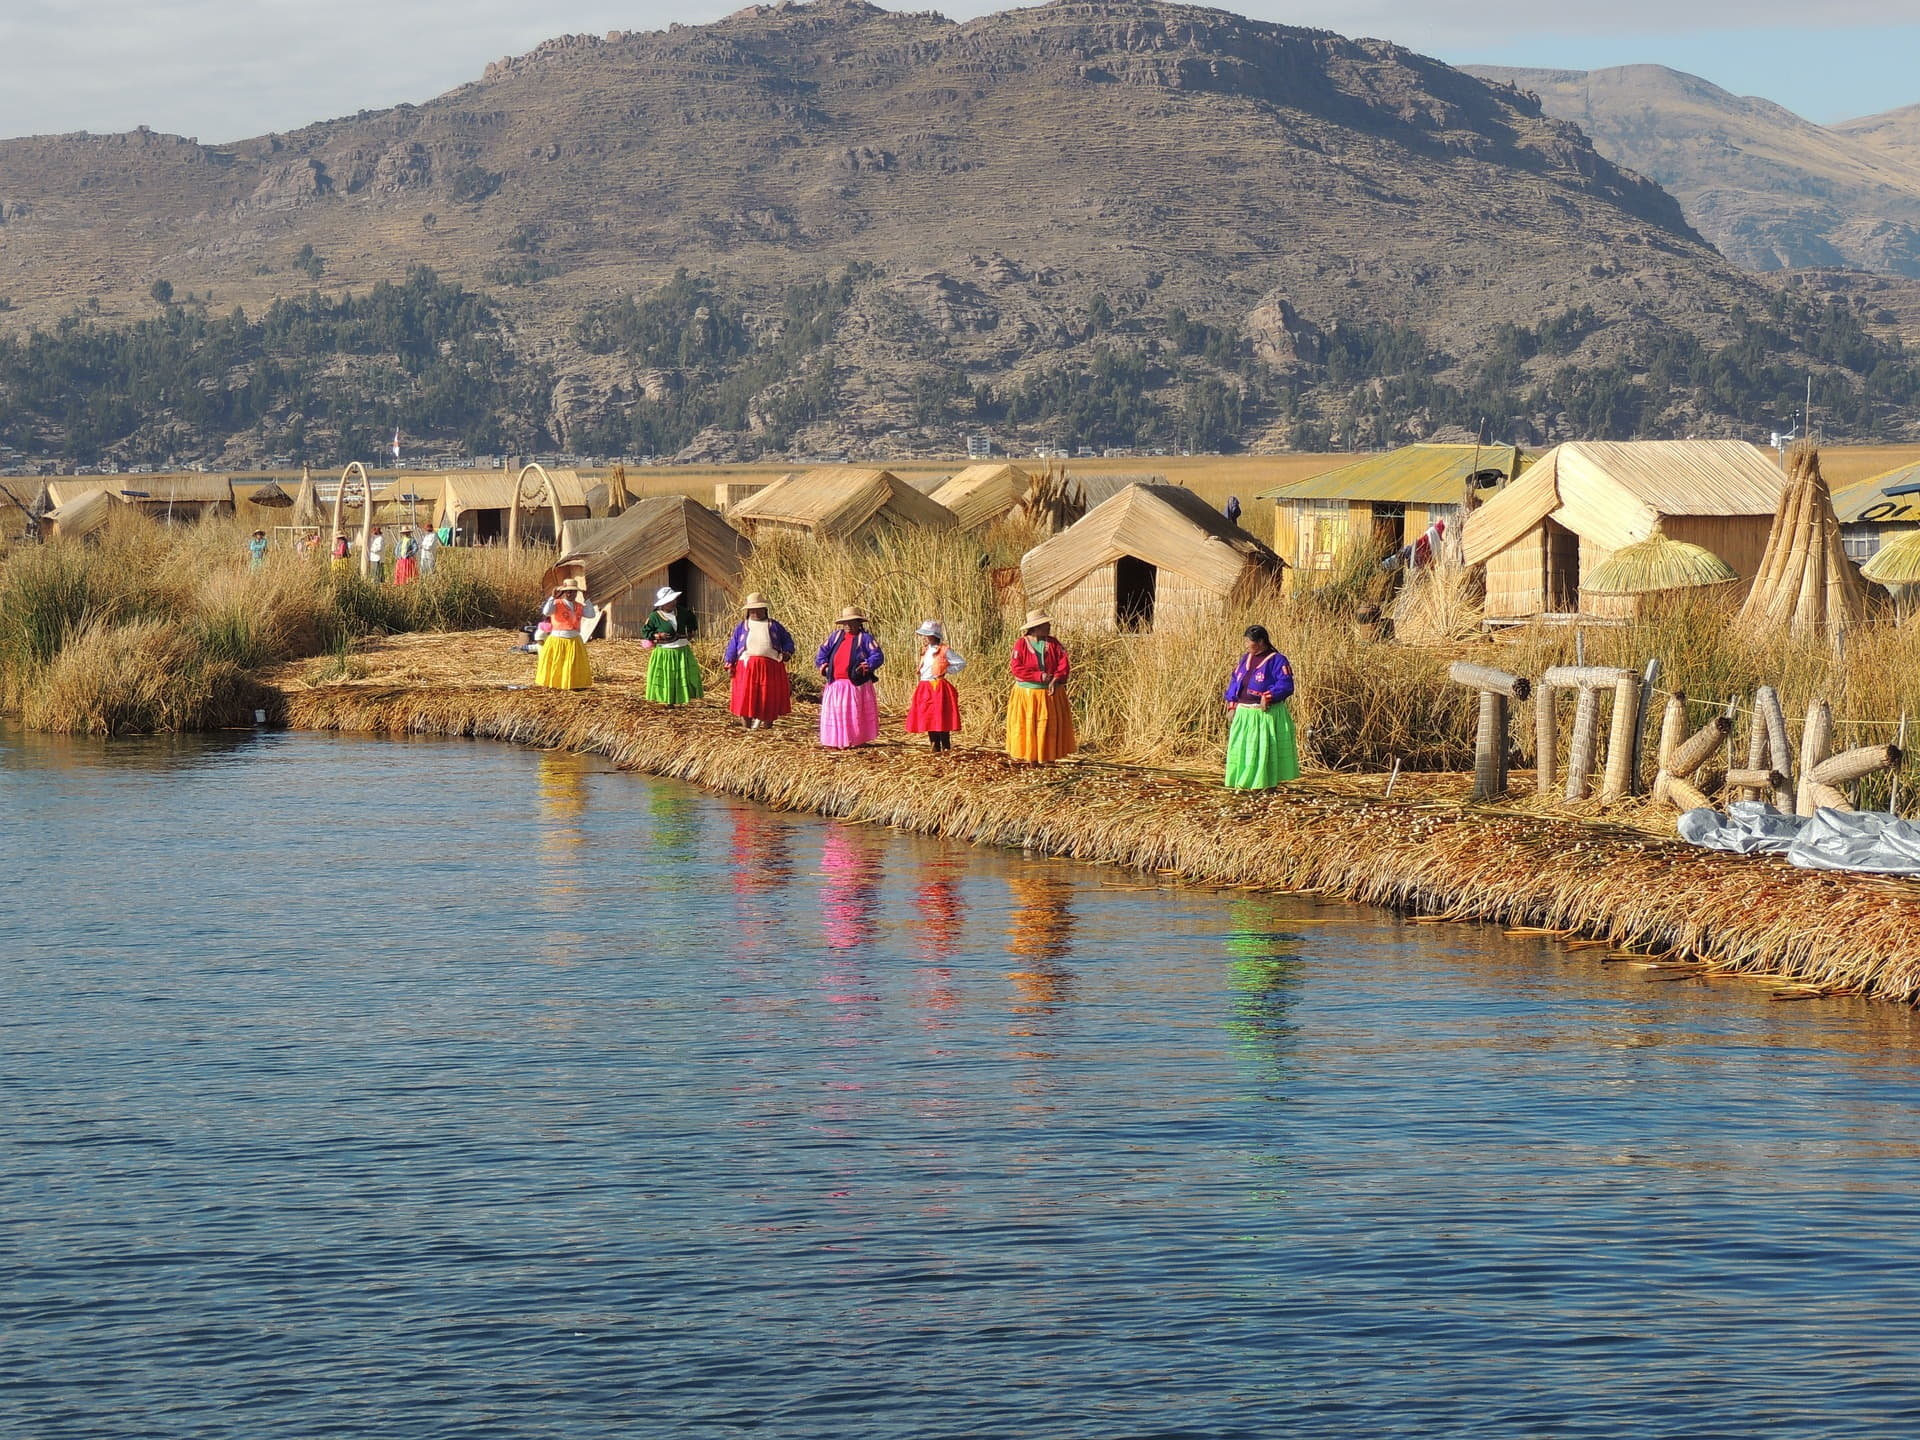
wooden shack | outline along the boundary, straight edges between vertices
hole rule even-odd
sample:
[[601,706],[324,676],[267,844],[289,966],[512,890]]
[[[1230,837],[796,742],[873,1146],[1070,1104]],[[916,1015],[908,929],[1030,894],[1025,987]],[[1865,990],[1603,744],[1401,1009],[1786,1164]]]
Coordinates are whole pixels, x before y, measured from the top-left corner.
[[1740,577],[1733,594],[1743,597],[1759,567],[1785,481],[1771,453],[1742,441],[1576,442],[1556,446],[1463,522],[1463,557],[1469,566],[1484,566],[1488,619],[1580,613],[1581,578],[1622,548],[1650,538],[1657,525],[1669,539],[1703,547],[1722,560]]
[[1096,506],[1079,521],[1025,554],[1020,569],[1029,605],[1050,610],[1061,626],[1082,630],[1144,630],[1217,620],[1229,604],[1281,579],[1284,563],[1270,548],[1183,486],[1133,484]]
[[590,595],[606,614],[601,633],[620,638],[637,638],[652,609],[655,592],[663,585],[681,591],[701,628],[709,632],[731,613],[742,590],[742,570],[752,544],[713,512],[687,496],[665,495],[638,501],[617,518],[567,521],[563,530],[561,556],[548,580],[570,573],[584,577]]
[[1847,557],[1859,566],[1874,557],[1893,537],[1920,529],[1920,462],[1913,462],[1834,491],[1831,498]]
[[59,477],[47,481],[46,492],[56,510],[88,493],[103,492],[149,518],[164,523],[194,523],[213,516],[230,516],[235,512],[233,487],[228,476],[189,472],[180,474]]
[[1258,492],[1275,504],[1275,549],[1294,568],[1294,580],[1312,582],[1314,574],[1336,570],[1355,545],[1373,546],[1384,552],[1399,549],[1420,537],[1435,520],[1444,520],[1456,534],[1468,507],[1492,495],[1517,477],[1533,457],[1515,447],[1423,443],[1364,457],[1325,473]]
[[1007,463],[972,465],[951,476],[931,492],[931,498],[952,512],[961,529],[973,530],[1005,517],[1025,498],[1032,483],[1032,476]]
[[[519,486],[518,473],[509,471],[451,472],[439,478],[438,506],[431,512],[433,524],[450,523],[459,530],[462,544],[504,543],[508,537],[508,516]],[[563,522],[589,518],[591,511],[585,484],[574,469],[548,470]],[[551,506],[521,499],[520,537],[523,542],[550,544],[558,540]],[[538,476],[528,478],[529,487],[536,485]]]
[[956,525],[954,514],[897,476],[885,470],[834,467],[787,476],[737,505],[727,518],[754,539],[770,533],[795,533],[819,539],[850,540],[866,537],[890,525],[946,529]]

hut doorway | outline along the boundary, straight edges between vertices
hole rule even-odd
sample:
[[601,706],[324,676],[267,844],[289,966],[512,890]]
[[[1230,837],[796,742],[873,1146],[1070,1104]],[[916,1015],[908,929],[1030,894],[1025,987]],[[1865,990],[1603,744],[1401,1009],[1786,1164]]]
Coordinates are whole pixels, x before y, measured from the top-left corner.
[[1153,627],[1157,586],[1157,567],[1148,562],[1129,556],[1121,556],[1115,566],[1116,588],[1115,611],[1119,628],[1146,631]]
[[1406,507],[1404,503],[1374,503],[1371,510],[1373,540],[1375,547],[1388,555],[1398,551],[1406,545]]
[[498,509],[484,509],[470,512],[474,528],[468,542],[474,544],[491,544],[503,541],[505,534],[505,512]]
[[681,593],[686,599],[686,607],[697,611],[697,597],[693,594],[694,588],[695,568],[689,558],[684,558],[670,562],[667,568],[666,584],[670,588]]
[[1580,569],[1580,540],[1575,533],[1550,518],[1543,521],[1545,560],[1544,595],[1546,612],[1556,614],[1571,614],[1579,609]]

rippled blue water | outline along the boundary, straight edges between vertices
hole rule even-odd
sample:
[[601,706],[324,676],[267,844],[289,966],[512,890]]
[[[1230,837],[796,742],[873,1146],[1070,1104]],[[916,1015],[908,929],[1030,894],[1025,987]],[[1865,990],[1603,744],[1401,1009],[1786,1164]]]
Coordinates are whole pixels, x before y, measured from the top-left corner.
[[93,745],[0,734],[0,924],[0,1434],[27,1436],[1267,1436],[1910,1435],[1920,1430],[1917,1054],[1912,1018],[1882,1006],[1777,1004],[1748,986],[1657,985],[1543,943],[1331,906],[1153,887],[1130,877],[780,816],[570,758],[476,744],[371,742],[298,735]]

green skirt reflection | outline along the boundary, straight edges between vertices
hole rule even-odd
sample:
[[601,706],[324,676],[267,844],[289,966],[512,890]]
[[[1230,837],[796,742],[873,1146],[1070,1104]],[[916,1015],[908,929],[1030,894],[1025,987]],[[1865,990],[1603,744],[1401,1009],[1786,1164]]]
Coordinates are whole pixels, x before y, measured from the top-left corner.
[[1225,777],[1226,788],[1241,790],[1266,790],[1299,778],[1299,767],[1294,727],[1287,704],[1278,701],[1264,711],[1257,703],[1236,706],[1227,743]]
[[683,645],[657,646],[650,652],[645,695],[649,701],[667,705],[679,705],[703,697],[701,669],[691,649]]

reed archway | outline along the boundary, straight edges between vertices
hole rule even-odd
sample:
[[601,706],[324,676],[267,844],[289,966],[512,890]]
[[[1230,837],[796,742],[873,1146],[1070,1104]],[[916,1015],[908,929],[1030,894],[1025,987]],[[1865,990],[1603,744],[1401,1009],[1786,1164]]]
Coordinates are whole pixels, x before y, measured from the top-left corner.
[[359,572],[365,579],[370,573],[370,545],[374,507],[373,486],[367,469],[360,461],[353,461],[343,470],[332,508],[331,536],[341,536],[342,510],[350,489],[357,482],[362,504],[362,514],[359,550]]
[[551,477],[537,461],[523,467],[516,479],[510,498],[508,521],[508,551],[510,555],[517,554],[519,546],[520,513],[523,502],[531,508],[546,506],[551,510],[555,543],[559,544],[563,523],[562,507]]

